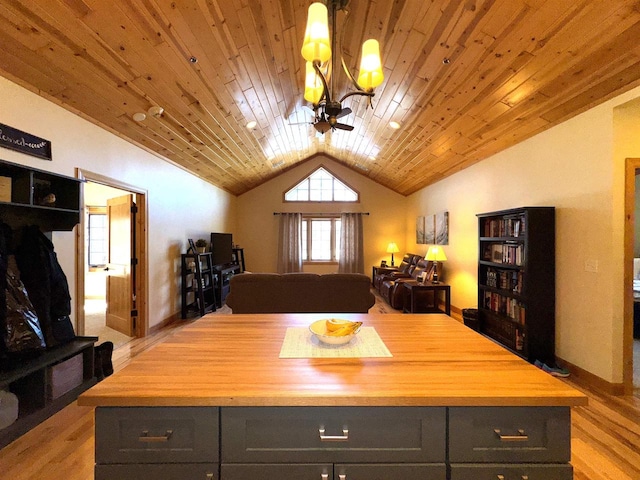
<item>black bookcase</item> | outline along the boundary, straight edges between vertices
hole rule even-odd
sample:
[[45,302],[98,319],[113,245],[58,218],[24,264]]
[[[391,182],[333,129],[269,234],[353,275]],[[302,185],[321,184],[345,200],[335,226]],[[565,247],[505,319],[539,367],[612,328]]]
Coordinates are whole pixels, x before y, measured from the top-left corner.
[[479,237],[478,286],[478,323],[480,332],[530,362],[537,360],[551,365],[555,364],[555,207],[523,207],[507,210],[478,214]]

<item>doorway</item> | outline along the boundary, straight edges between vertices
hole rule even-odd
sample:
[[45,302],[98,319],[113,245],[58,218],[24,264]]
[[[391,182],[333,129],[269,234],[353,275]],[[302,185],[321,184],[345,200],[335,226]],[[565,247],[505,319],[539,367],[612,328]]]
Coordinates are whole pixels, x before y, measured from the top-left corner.
[[640,158],[627,158],[625,169],[625,220],[624,243],[624,280],[625,288],[623,338],[623,377],[624,393],[629,396],[640,390],[640,330],[639,326],[640,318]]
[[[147,275],[146,200],[146,191],[94,173],[78,170],[78,178],[85,180],[82,197],[83,214],[77,231],[76,292],[77,329],[80,335],[98,336],[98,342],[112,341],[116,348],[136,337],[146,336],[148,329],[148,307],[146,280]],[[123,199],[131,204],[126,209],[113,207],[122,204]],[[120,243],[118,255],[114,257],[116,243]],[[125,209],[132,214],[123,218]],[[114,324],[114,311],[119,321]]]

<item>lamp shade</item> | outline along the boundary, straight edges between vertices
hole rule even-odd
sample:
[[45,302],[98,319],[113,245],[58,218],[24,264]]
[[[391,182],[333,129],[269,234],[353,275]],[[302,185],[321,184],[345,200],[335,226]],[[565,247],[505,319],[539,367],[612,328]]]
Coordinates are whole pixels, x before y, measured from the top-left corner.
[[383,82],[384,76],[382,70],[379,43],[376,39],[368,39],[363,43],[362,48],[361,60],[359,74],[357,82],[365,91],[372,90]]
[[315,105],[319,103],[323,95],[324,91],[323,83],[314,68],[312,62],[306,62],[305,84],[304,99]]
[[321,63],[328,61],[331,57],[331,52],[328,22],[328,12],[327,8],[323,3],[315,2],[310,5],[308,12],[308,16],[305,34],[301,51],[303,58],[310,62],[317,60]]
[[425,257],[425,260],[429,261],[442,262],[448,260],[442,248],[438,246],[430,246]]
[[390,242],[387,248],[387,253],[398,253],[399,251],[398,247],[397,247],[396,243]]

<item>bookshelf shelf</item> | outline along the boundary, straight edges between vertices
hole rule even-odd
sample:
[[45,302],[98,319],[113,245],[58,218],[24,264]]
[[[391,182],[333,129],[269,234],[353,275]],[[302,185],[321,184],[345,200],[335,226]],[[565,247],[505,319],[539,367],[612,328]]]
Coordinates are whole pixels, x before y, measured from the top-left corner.
[[550,364],[555,364],[555,207],[523,207],[509,210],[478,214],[479,236],[478,281],[478,320],[480,332],[530,362],[537,360]]

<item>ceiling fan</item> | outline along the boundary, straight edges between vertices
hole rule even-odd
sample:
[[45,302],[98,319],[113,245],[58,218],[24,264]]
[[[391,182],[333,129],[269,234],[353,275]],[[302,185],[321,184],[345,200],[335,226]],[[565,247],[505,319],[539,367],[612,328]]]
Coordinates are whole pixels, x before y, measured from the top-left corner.
[[312,124],[317,131],[323,134],[330,130],[340,129],[347,131],[351,131],[355,128],[353,126],[338,122],[339,118],[349,115],[352,111],[349,107],[342,108],[338,102],[336,102],[337,108],[334,104],[333,108],[325,106],[322,111],[316,113],[315,120]]
[[338,119],[348,115],[353,111],[348,107],[342,108],[339,102],[333,102],[332,106],[328,107],[323,103],[316,105],[314,109],[304,106],[303,107],[304,110],[313,115],[313,120],[308,122],[294,123],[288,124],[293,126],[298,125],[313,125],[317,132],[324,134],[330,130],[334,130],[338,129],[347,131],[351,131],[355,128],[353,126],[338,122]]

